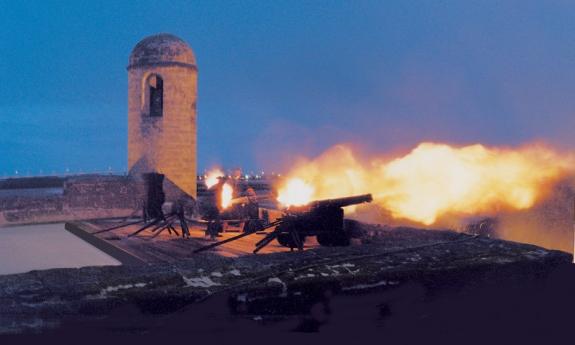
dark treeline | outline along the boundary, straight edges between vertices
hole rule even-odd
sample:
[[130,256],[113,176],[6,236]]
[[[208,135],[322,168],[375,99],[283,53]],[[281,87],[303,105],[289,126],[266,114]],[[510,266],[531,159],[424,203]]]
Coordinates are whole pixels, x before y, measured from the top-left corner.
[[51,176],[45,177],[37,177],[15,178],[11,178],[0,180],[0,189],[20,189],[43,188],[54,188],[63,187],[65,179],[63,177]]

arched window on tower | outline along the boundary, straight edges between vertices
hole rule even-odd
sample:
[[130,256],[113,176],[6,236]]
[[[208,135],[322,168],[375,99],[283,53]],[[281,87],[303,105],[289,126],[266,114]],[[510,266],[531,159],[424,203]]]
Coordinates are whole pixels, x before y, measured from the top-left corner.
[[163,79],[158,75],[154,74],[150,75],[147,81],[148,101],[149,116],[154,117],[159,117],[163,116]]

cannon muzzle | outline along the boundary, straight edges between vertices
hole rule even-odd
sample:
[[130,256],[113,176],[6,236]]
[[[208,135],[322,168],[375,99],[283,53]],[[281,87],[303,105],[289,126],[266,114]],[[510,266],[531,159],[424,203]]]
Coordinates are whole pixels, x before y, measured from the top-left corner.
[[371,202],[373,199],[371,194],[366,194],[362,195],[354,196],[338,198],[313,201],[310,205],[313,208],[339,208],[362,203]]

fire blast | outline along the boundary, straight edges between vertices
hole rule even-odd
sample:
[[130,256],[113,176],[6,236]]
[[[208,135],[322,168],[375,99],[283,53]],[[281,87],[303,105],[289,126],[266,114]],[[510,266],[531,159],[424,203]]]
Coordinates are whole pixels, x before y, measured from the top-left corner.
[[214,168],[207,173],[204,182],[205,184],[208,189],[217,184],[220,178],[224,177],[225,175],[220,169],[216,168]]
[[572,171],[574,159],[545,146],[533,144],[514,149],[487,147],[479,144],[460,147],[437,143],[425,143],[420,144],[404,156],[386,160],[377,157],[369,159],[366,163],[359,161],[348,146],[340,145],[333,147],[315,159],[301,162],[291,171],[283,185],[278,186],[278,201],[287,206],[307,203],[312,200],[367,193],[373,194],[375,204],[387,211],[395,219],[405,219],[427,225],[433,224],[445,216],[464,216],[495,213],[499,211],[521,210],[529,208],[545,196],[551,185]]

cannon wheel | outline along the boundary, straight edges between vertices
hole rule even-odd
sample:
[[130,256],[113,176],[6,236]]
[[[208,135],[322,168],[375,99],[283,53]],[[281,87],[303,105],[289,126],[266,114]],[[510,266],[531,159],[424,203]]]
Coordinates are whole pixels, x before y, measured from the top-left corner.
[[336,232],[327,232],[321,233],[317,235],[317,239],[318,243],[322,246],[350,246],[350,236],[348,232],[342,231]]
[[[296,243],[295,243],[291,233],[289,232],[287,228],[283,229],[281,228],[285,226],[281,224],[277,226],[281,229],[278,230],[282,232],[277,236],[277,242],[282,246],[290,248],[296,248],[298,247]],[[306,236],[301,234],[301,232],[298,232],[302,243],[305,243],[305,240]]]
[[298,246],[294,243],[293,239],[290,234],[280,234],[279,236],[278,234],[277,240],[279,244],[285,247],[291,248],[295,248]]
[[255,232],[264,230],[264,226],[260,220],[258,219],[249,219],[244,223],[243,232]]

